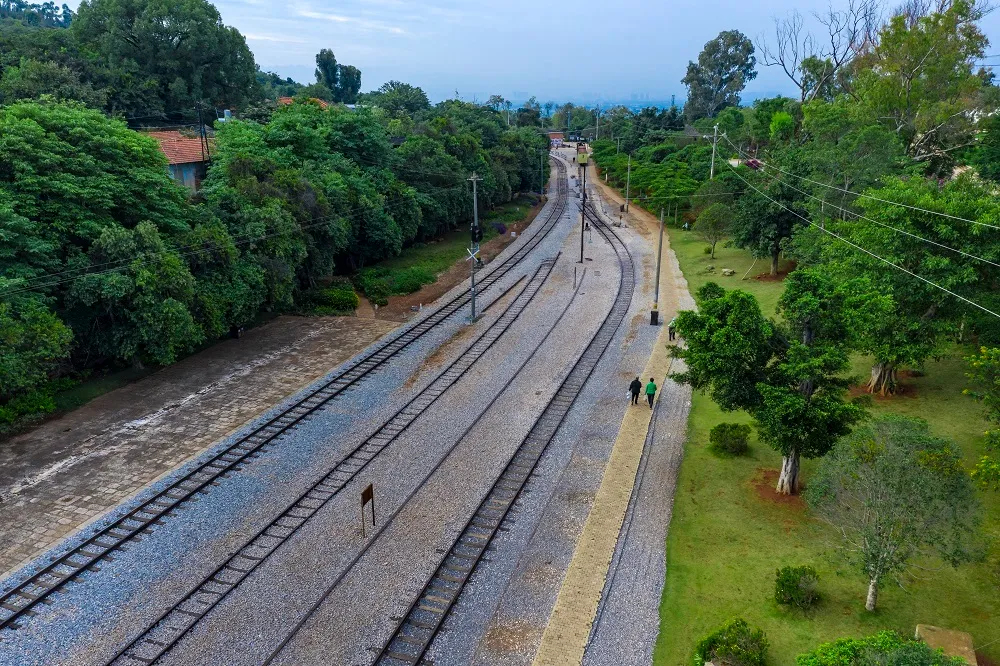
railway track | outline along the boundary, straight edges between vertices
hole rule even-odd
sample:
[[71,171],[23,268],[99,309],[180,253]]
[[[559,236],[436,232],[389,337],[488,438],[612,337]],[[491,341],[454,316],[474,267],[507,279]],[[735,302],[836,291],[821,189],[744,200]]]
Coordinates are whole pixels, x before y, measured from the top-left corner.
[[110,666],[132,666],[152,664],[164,656],[209,612],[349,483],[447,390],[456,383],[509,328],[535,297],[548,278],[556,260],[545,260],[522,291],[491,327],[484,332],[454,361],[378,430],[358,446],[354,451],[301,494],[298,499],[247,542],[180,601],[164,613],[136,638],[106,663]]
[[[110,523],[94,532],[81,543],[54,558],[49,564],[12,586],[0,596],[0,630],[17,628],[24,619],[33,615],[38,604],[50,602],[52,597],[87,571],[96,571],[102,562],[110,560],[116,551],[154,529],[182,505],[216,485],[224,478],[263,453],[265,448],[349,388],[357,384],[463,309],[469,303],[469,296],[464,293],[456,296],[423,319],[380,345],[346,367],[343,371],[249,433],[189,471],[172,483]],[[568,188],[565,165],[557,158],[557,189],[555,203],[538,230],[525,244],[499,264],[493,263],[485,274],[477,279],[479,293],[488,290],[518,265],[553,229],[567,207]]]
[[613,307],[579,359],[453,544],[424,588],[405,614],[375,660],[377,666],[395,666],[425,663],[426,653],[508,514],[591,374],[625,318],[634,295],[635,267],[627,248],[618,236],[600,220],[597,213],[587,208],[586,214],[591,223],[613,247],[622,268],[617,296]]

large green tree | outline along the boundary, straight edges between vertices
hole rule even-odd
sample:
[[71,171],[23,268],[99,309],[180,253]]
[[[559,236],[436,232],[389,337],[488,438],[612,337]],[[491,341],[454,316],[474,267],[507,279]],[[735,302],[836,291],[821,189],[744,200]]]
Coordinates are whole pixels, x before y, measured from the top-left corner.
[[860,405],[843,400],[847,384],[843,374],[849,366],[848,352],[852,326],[872,315],[869,311],[882,305],[862,283],[836,284],[820,272],[802,270],[791,274],[779,305],[781,325],[765,318],[753,296],[739,290],[728,292],[713,284],[699,292],[700,312],[681,312],[676,325],[687,346],[673,352],[686,362],[686,370],[675,378],[705,392],[725,411],[744,410],[753,417],[760,439],[782,454],[782,466],[777,485],[778,493],[793,494],[799,490],[800,457],[820,457],[864,414]]
[[870,190],[856,201],[864,217],[831,222],[827,228],[852,244],[833,238],[820,239],[827,255],[826,268],[843,278],[864,274],[894,305],[885,315],[858,332],[858,350],[875,357],[868,388],[872,393],[889,394],[896,392],[898,369],[902,366],[918,367],[928,358],[940,352],[949,335],[963,328],[995,336],[996,320],[953,294],[994,309],[997,300],[990,286],[1000,277],[996,264],[1000,262],[1000,236],[995,228],[961,221],[1000,220],[1000,207],[988,189],[965,177],[939,188],[937,183],[916,177],[904,181],[892,179],[881,189]]
[[385,83],[377,90],[364,96],[364,101],[374,104],[394,113],[403,113],[412,114],[429,108],[430,104],[426,94],[422,89],[403,82],[393,80]]
[[[256,81],[256,65],[243,37],[236,29],[223,24],[218,10],[206,0],[83,0],[71,29],[82,50],[92,58],[118,93],[109,100],[111,110],[146,116],[157,113],[197,116],[196,107],[201,104],[231,108],[242,104],[254,96]],[[131,94],[135,89],[151,92],[151,95]],[[151,108],[138,107],[144,103]]]
[[688,88],[685,114],[692,120],[706,116],[714,116],[726,106],[739,106],[740,94],[748,82],[756,77],[754,49],[752,42],[738,30],[721,31],[716,38],[706,43],[696,62],[689,62],[686,74],[682,81]]
[[902,574],[914,562],[936,557],[954,566],[973,559],[977,555],[981,518],[980,505],[968,475],[962,468],[960,451],[955,444],[932,435],[925,421],[892,414],[861,426],[837,444],[821,462],[806,494],[807,501],[819,517],[837,529],[842,552],[865,576],[868,583],[866,610],[875,611],[880,587],[887,581]]

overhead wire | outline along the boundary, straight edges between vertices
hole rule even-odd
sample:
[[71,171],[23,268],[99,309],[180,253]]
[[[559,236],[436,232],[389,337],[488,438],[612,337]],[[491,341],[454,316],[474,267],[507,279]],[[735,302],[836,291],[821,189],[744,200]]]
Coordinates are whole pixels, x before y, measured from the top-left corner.
[[825,205],[855,217],[875,224],[921,241],[981,262],[989,264],[1000,268],[1000,263],[921,236],[860,214],[823,199],[798,188],[775,176],[776,181],[807,197],[819,201]]
[[946,293],[995,317],[1000,318],[999,314],[918,274],[887,259],[831,231],[796,212],[762,191],[747,180],[731,165],[726,161],[727,165],[732,172],[752,189],[765,198],[814,227],[850,246],[882,262]]
[[[769,167],[786,175],[817,185],[855,196],[930,214],[989,228],[1000,229],[1000,226],[969,219],[900,202],[888,200],[842,188],[792,173],[778,167]],[[745,153],[733,143],[724,132],[722,136],[744,159],[749,159]]]

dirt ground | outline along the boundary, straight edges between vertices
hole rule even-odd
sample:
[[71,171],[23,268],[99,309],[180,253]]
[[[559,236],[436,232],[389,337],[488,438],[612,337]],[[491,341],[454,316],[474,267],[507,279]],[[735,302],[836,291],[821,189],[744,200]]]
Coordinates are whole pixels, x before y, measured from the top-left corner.
[[330,370],[399,325],[395,322],[353,317],[284,317],[251,330],[241,339],[222,342],[132,384],[106,394],[72,412],[50,421],[0,444],[0,574],[22,565],[169,471],[184,463],[262,412]]

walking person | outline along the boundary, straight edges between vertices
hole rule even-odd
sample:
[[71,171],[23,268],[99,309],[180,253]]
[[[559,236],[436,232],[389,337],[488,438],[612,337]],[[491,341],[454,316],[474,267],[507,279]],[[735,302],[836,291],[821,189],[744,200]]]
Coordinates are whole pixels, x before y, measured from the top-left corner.
[[655,383],[654,378],[651,377],[649,382],[646,386],[645,391],[648,403],[651,410],[653,406],[654,397],[656,393],[657,389],[657,385]]
[[676,341],[676,317],[673,317],[668,324],[668,337],[669,341]]
[[633,405],[638,405],[638,400],[642,386],[641,382],[638,376],[630,384],[629,388],[631,395]]

